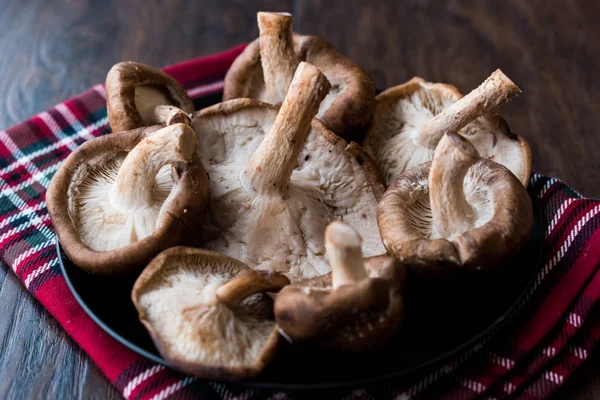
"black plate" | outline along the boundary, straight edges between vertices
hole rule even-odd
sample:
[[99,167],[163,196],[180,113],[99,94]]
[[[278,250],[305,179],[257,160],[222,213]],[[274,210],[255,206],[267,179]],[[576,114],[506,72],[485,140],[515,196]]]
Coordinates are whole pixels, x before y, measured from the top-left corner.
[[[534,206],[534,226],[529,242],[510,264],[501,270],[484,276],[459,278],[455,280],[442,279],[435,281],[410,274],[405,296],[406,312],[405,326],[394,340],[378,352],[363,355],[335,353],[296,345],[285,344],[273,364],[256,379],[236,383],[247,386],[286,389],[320,389],[372,384],[389,379],[399,379],[444,362],[492,335],[502,322],[513,314],[526,295],[542,262],[543,242],[543,221],[540,207],[530,188],[529,192]],[[66,257],[57,241],[60,265],[68,285],[76,299],[92,319],[112,337],[134,351],[158,363],[166,364],[156,350],[144,327],[139,321],[130,297],[133,280],[123,280],[89,275],[77,267]],[[297,367],[306,364],[311,365],[309,369]]]
[[[544,222],[539,204],[530,187],[529,191],[534,211],[534,226],[529,242],[513,260],[501,270],[479,277],[462,277],[453,281],[448,279],[432,280],[410,274],[405,295],[406,316],[403,329],[395,339],[380,351],[363,355],[335,353],[296,345],[285,344],[274,362],[256,379],[232,383],[247,386],[280,389],[319,389],[363,386],[391,379],[401,379],[437,365],[476,345],[494,333],[503,322],[512,315],[523,301],[542,262]],[[79,303],[90,317],[111,336],[132,350],[158,363],[168,365],[159,355],[143,325],[139,322],[136,311],[130,299],[130,293],[134,279],[124,280],[89,275],[75,266],[64,254],[57,239],[60,265],[68,286]],[[221,101],[221,94],[217,93],[194,100],[195,109],[201,109]],[[310,368],[299,368],[309,364]]]

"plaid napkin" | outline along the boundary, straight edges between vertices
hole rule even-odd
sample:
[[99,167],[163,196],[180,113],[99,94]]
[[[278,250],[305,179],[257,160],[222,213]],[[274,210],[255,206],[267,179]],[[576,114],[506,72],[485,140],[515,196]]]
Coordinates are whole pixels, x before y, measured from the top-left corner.
[[[596,305],[600,296],[600,275],[597,271],[600,258],[600,201],[584,198],[559,180],[535,174],[530,183],[541,203],[545,220],[545,260],[529,293],[516,316],[505,323],[500,332],[468,350],[450,362],[408,382],[389,382],[376,386],[327,392],[328,399],[417,398],[501,398],[509,396],[527,399],[548,398],[587,357],[600,336],[600,309]],[[40,301],[99,367],[125,398],[160,400],[170,398],[237,399],[269,399],[316,398],[315,392],[277,392],[269,390],[251,390],[181,375],[136,354],[115,341],[88,317],[71,294],[60,271],[54,244],[55,238],[45,202],[45,192],[51,178],[64,158],[84,141],[109,132],[103,85],[97,86],[0,134],[0,257],[22,281],[26,289]],[[164,69],[183,84],[193,99],[222,91],[224,74],[235,58],[244,49],[242,45],[219,54],[186,62]]]

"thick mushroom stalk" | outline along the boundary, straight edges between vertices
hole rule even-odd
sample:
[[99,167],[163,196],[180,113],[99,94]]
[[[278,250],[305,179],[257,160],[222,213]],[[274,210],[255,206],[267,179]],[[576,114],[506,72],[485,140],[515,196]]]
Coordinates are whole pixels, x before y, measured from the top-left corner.
[[476,211],[467,201],[462,183],[469,170],[480,158],[476,149],[466,138],[454,133],[448,133],[440,141],[432,162],[429,177],[429,190],[433,220],[439,234],[443,237],[450,239],[472,228],[476,217]]
[[276,106],[283,102],[299,62],[304,61],[315,65],[327,78],[333,87],[321,104],[317,117],[331,130],[344,139],[354,139],[361,135],[371,120],[375,101],[375,84],[372,78],[357,65],[336,51],[330,44],[315,36],[309,35],[301,35],[292,32],[293,18],[291,14],[281,13],[259,12],[257,17],[260,34],[259,38],[250,43],[232,64],[225,78],[223,97],[224,101],[245,98],[256,99]]
[[464,126],[480,116],[492,113],[492,111],[521,93],[521,91],[502,71],[498,69],[477,88],[448,107],[442,112],[431,119],[423,125],[416,139],[417,143],[424,147],[434,150],[438,143],[443,136],[445,132],[456,132]]
[[362,239],[358,233],[348,225],[342,222],[337,221],[328,225],[325,232],[325,244],[328,257],[332,272],[332,284],[334,289],[345,285],[349,285],[368,278],[364,265],[362,254]]
[[317,68],[303,61],[299,66],[285,98],[272,127],[250,159],[247,167],[243,172],[241,178],[242,184],[248,192],[257,192],[262,194],[275,193],[285,193],[289,185],[289,181],[293,170],[296,165],[298,155],[304,146],[306,137],[311,127],[311,122],[316,115],[320,104],[330,90],[330,85],[326,78]]
[[277,292],[290,283],[288,278],[278,273],[270,271],[249,271],[233,279],[221,286],[216,291],[216,297],[220,302],[230,308],[234,308],[240,305],[244,299],[258,293],[273,292]]
[[292,30],[293,26],[293,16],[288,13],[259,12],[257,16],[260,34],[260,38],[259,42],[260,46],[261,62],[263,70],[267,101],[273,104],[281,104],[286,96],[289,87],[293,79],[296,70],[299,64],[299,60],[294,51],[293,36]]
[[175,124],[164,128],[143,139],[134,149],[130,151],[121,166],[115,184],[111,193],[111,201],[115,207],[125,212],[130,212],[136,208],[149,207],[153,202],[155,179],[156,175],[163,166],[179,162],[190,162],[196,150],[196,141],[194,131],[188,126],[184,124]]
[[181,109],[172,105],[168,105],[169,101],[165,95],[155,88],[147,86],[139,86],[135,88],[135,105],[144,123],[148,125],[172,125],[178,123],[191,124],[191,116]]

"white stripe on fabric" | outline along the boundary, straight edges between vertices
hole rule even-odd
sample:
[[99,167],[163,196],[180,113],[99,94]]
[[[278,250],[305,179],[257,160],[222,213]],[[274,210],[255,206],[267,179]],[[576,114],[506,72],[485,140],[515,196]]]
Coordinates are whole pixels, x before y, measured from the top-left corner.
[[479,382],[477,382],[467,378],[461,378],[460,380],[459,378],[459,383],[464,387],[479,394],[485,391],[486,390],[486,386]]
[[[17,234],[30,227],[31,226],[33,221],[30,219],[24,222],[16,227],[6,232],[0,236],[0,246],[8,239]],[[40,218],[39,219],[42,223],[50,219],[50,217],[47,213]],[[21,214],[18,215],[21,216]]]
[[489,359],[495,363],[507,369],[509,369],[513,368],[515,362],[512,360],[508,358],[499,356],[499,355],[490,352],[489,355]]
[[193,98],[203,95],[210,94],[220,91],[224,89],[224,81],[219,81],[205,85],[199,86],[191,89],[187,91],[188,95]]
[[[0,187],[2,187],[2,192],[0,193],[0,197],[4,196],[9,197],[17,193],[30,186],[36,182],[40,183],[44,188],[48,187],[50,181],[46,177],[46,175],[52,174],[60,167],[61,163],[56,163],[43,170],[40,170],[34,175],[15,186],[11,186],[6,183],[2,184],[3,181],[0,181]],[[48,182],[45,184],[42,182]]]
[[17,273],[19,269],[21,263],[28,257],[37,252],[41,251],[41,250],[50,246],[54,243],[54,239],[45,242],[32,247],[27,251],[18,256],[15,260],[13,264],[13,270]]
[[[0,140],[11,153],[18,159],[25,157],[25,154],[21,150],[14,142],[10,136],[4,131],[0,133]],[[38,171],[35,165],[30,163],[24,165],[25,169],[32,175],[36,175],[37,171]],[[46,178],[42,177],[43,181],[50,183]]]
[[[16,214],[9,217],[0,221],[0,230],[2,229],[16,220],[23,217],[21,212],[17,212]],[[41,201],[31,208],[31,211],[35,212],[39,211],[45,207],[46,205],[45,201]],[[6,233],[0,237],[0,242],[2,242],[4,237]]]
[[563,381],[564,377],[561,375],[557,373],[555,373],[551,371],[546,371],[543,375],[544,379],[548,380],[557,384],[561,384]]
[[52,232],[44,224],[40,217],[35,213],[33,208],[29,206],[18,196],[11,190],[9,190],[9,186],[4,180],[0,179],[0,189],[3,191],[0,193],[0,197],[5,195],[13,204],[17,209],[21,210],[20,215],[30,217],[31,224],[37,227],[40,233],[44,235],[48,239],[52,239],[54,236]]
[[32,281],[42,274],[47,271],[58,263],[58,259],[54,259],[49,262],[46,263],[29,274],[25,280],[25,285],[28,290]]
[[560,206],[557,212],[548,226],[546,234],[546,238],[548,238],[550,234],[562,216],[565,211],[571,203],[573,203],[574,199],[573,198],[569,198]]
[[505,382],[502,387],[504,392],[511,394],[516,390],[516,386],[510,382]]
[[132,392],[143,382],[160,371],[164,369],[164,366],[160,365],[154,365],[154,366],[146,370],[142,373],[138,375],[133,379],[129,381],[123,392],[124,397],[128,399]]
[[600,211],[600,205],[597,205],[584,216],[572,230],[567,237],[565,241],[554,256],[544,267],[539,273],[530,290],[528,297],[537,289],[545,277],[564,256],[577,235],[583,226]]
[[588,351],[578,346],[570,345],[568,348],[569,352],[576,356],[577,357],[583,360],[587,359],[588,355]]
[[85,136],[87,140],[94,138],[90,133],[88,129],[85,128],[78,118],[77,119],[70,109],[63,103],[62,103],[54,107],[67,121],[73,129],[77,132],[82,132],[82,136]]
[[169,386],[150,399],[151,400],[163,400],[172,395],[179,390],[184,387],[198,379],[191,377],[186,377],[178,382]]
[[554,184],[558,182],[558,181],[556,178],[552,178],[548,180],[538,195],[538,198],[542,198],[545,194]]
[[540,174],[536,173],[531,176],[531,183],[533,184],[537,183],[537,181],[543,176]]
[[[70,135],[64,134],[58,123],[56,121],[48,112],[44,111],[38,115],[39,117],[44,123],[54,136],[61,140],[65,140],[66,145],[68,146],[71,151],[75,150],[77,146]],[[57,107],[53,108],[56,110]]]
[[542,350],[542,353],[548,357],[554,357],[556,354],[556,348],[552,346],[548,346]]
[[582,322],[580,316],[575,313],[571,312],[568,316],[568,323],[576,327],[580,327]]
[[65,145],[70,148],[72,148],[67,144],[70,142],[74,142],[74,139],[86,136],[95,131],[108,124],[108,118],[104,117],[87,127],[75,133],[74,135],[68,136],[52,144],[23,157],[19,158],[14,162],[0,171],[0,175],[6,174],[12,171],[16,168],[31,161],[40,156],[51,152]]

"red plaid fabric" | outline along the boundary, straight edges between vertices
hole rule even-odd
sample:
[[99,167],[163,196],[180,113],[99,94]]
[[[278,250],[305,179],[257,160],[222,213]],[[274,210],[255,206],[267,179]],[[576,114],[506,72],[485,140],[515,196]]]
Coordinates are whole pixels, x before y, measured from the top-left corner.
[[[597,271],[600,259],[600,202],[585,198],[558,180],[535,174],[530,183],[541,203],[545,219],[546,239],[545,263],[538,272],[536,281],[516,316],[503,325],[502,331],[478,344],[450,362],[410,382],[387,382],[378,386],[327,392],[327,398],[353,399],[396,398],[500,399],[510,396],[527,399],[548,398],[587,357],[600,337],[600,311],[596,305],[600,296],[600,275]],[[289,399],[303,397],[315,398],[315,393],[291,393],[266,390],[249,390],[181,375],[133,353],[110,337],[87,316],[71,294],[60,271],[54,244],[55,238],[45,202],[45,192],[51,178],[64,158],[84,141],[109,132],[103,86],[97,86],[0,134],[0,257],[22,281],[26,289],[40,301],[99,367],[125,398],[162,400],[167,398],[240,399]],[[242,45],[217,55],[189,61],[164,69],[183,84],[193,99],[222,91],[224,73],[244,46]]]

